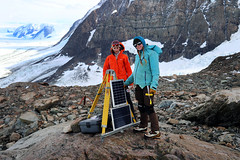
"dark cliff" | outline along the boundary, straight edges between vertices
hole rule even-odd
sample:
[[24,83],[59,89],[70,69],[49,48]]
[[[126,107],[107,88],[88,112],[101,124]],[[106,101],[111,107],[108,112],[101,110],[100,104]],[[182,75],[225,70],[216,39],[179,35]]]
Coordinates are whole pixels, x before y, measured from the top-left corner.
[[217,0],[213,2],[208,0],[181,0],[177,1],[173,0],[137,0],[133,1],[125,0],[103,0],[101,7],[91,12],[79,25],[69,39],[68,43],[61,50],[60,54],[67,55],[73,57],[68,63],[58,69],[58,70],[53,76],[48,78],[47,82],[50,82],[59,77],[66,69],[71,69],[78,64],[76,63],[83,62],[89,65],[92,61],[96,62],[101,52],[101,60],[99,65],[103,65],[106,56],[109,55],[111,41],[117,39],[120,41],[126,41],[140,35],[147,39],[160,42],[164,45],[163,49],[163,53],[160,57],[160,61],[170,61],[178,58],[182,56],[190,59],[199,54],[203,54],[208,51],[212,50],[226,40],[230,40],[230,36],[238,30],[240,11],[237,0],[231,1],[221,0]]
[[[164,44],[164,53],[161,57],[161,61],[170,61],[181,56],[188,58],[192,58],[197,55],[205,53],[208,51],[213,49],[224,41],[230,39],[231,34],[235,33],[238,29],[240,13],[238,6],[237,1],[232,1],[216,0],[215,4],[210,1],[206,0],[195,1],[197,0],[186,1],[182,0],[178,1],[168,0],[170,1],[160,0],[141,0],[133,1],[130,5],[128,0],[119,1],[107,0],[101,7],[90,14],[78,27],[71,37],[69,41],[63,49],[61,53],[63,54],[67,53],[71,56],[77,56],[79,61],[89,62],[97,58],[97,54],[101,52],[103,60],[108,55],[111,41],[117,39],[124,41],[131,39],[135,36],[141,35],[142,36],[153,41],[158,41]],[[87,42],[91,31],[95,29],[96,30],[90,42]],[[199,47],[205,42],[207,42],[205,46]],[[112,12],[117,9],[117,12]]]

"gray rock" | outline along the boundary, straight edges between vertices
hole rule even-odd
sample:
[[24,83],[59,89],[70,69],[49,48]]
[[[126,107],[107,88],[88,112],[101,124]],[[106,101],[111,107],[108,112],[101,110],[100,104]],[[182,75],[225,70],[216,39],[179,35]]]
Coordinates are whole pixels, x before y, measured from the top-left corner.
[[220,142],[224,142],[229,143],[233,141],[232,134],[225,134],[223,135],[218,137],[218,138]]
[[0,96],[0,103],[2,103],[8,100],[6,99],[8,98],[6,98],[2,96]]
[[10,120],[11,122],[11,117],[7,116],[6,116],[4,120],[5,125],[6,124],[9,124]]
[[28,124],[38,121],[39,119],[37,114],[33,112],[26,112],[22,114],[19,119],[23,122],[27,124]]
[[174,101],[172,100],[165,100],[161,101],[161,103],[156,107],[163,109],[169,108],[170,106]]
[[33,97],[35,96],[38,94],[34,92],[28,92],[28,93],[21,96],[21,99],[25,101],[35,98]]
[[29,124],[27,128],[23,130],[23,133],[22,133],[24,137],[29,135],[37,131],[38,129],[38,121],[36,121],[34,122],[30,124]]
[[10,137],[10,141],[18,141],[21,137],[21,135],[17,133],[15,133],[13,132]]
[[48,109],[55,106],[56,104],[60,103],[60,100],[58,96],[53,96],[53,97],[42,99],[37,100],[34,102],[34,106],[36,110],[40,111]]
[[4,150],[3,149],[3,145],[1,143],[0,145],[0,151]]
[[216,93],[212,95],[212,99],[204,104],[204,105],[200,106],[181,116],[182,119],[184,119],[192,121],[196,121],[203,124],[212,125],[233,126],[239,126],[240,124],[240,109],[239,111],[240,105],[240,88],[233,88],[235,89],[227,90],[223,90]]
[[15,142],[9,142],[11,143],[7,143],[6,146],[8,148],[9,148],[15,144]]
[[181,159],[174,155],[170,154],[167,154],[163,156],[162,159],[167,160],[181,160]]
[[184,125],[182,124],[187,125],[188,125],[192,123],[191,121],[183,120],[179,120],[179,124]]
[[68,120],[72,120],[76,119],[76,115],[74,114],[70,115],[68,115],[67,118]]

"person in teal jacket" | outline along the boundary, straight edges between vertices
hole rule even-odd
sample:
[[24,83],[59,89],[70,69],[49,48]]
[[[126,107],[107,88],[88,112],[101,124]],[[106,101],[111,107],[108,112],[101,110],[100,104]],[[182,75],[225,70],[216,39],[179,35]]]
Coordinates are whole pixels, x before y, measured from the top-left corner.
[[157,53],[147,45],[143,37],[139,36],[134,38],[133,43],[134,47],[136,48],[138,53],[135,57],[135,65],[134,70],[131,76],[125,81],[124,85],[127,86],[132,83],[134,83],[136,87],[135,88],[135,97],[138,102],[138,108],[140,112],[140,124],[139,126],[134,128],[134,131],[139,132],[143,132],[147,131],[148,121],[148,117],[149,117],[151,124],[151,131],[146,133],[144,136],[148,138],[151,138],[160,137],[159,125],[158,118],[156,114],[154,109],[153,98],[155,93],[158,86],[159,74],[159,57],[158,53]]

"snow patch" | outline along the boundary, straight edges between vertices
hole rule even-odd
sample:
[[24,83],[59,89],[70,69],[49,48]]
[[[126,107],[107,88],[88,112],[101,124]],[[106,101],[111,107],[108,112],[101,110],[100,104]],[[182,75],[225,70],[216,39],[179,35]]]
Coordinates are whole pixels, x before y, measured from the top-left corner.
[[187,40],[183,43],[182,44],[183,46],[187,46],[188,42],[189,39],[185,39]]
[[87,42],[86,46],[88,46],[88,44],[91,40],[96,30],[97,29],[95,29],[91,31],[90,34],[90,35]]
[[112,14],[117,13],[117,10],[114,10],[112,13]]
[[208,22],[205,14],[203,14],[205,20],[208,25],[208,33],[210,33],[211,32],[210,23]]
[[240,74],[240,70],[238,71],[235,70],[230,73],[234,74]]
[[62,86],[70,86],[74,85],[85,86],[94,85],[102,83],[102,68],[96,65],[96,64],[92,66],[89,66],[83,63],[80,63],[72,70],[65,71],[63,76],[55,83],[55,85]]
[[164,78],[162,79],[166,80],[170,82],[172,82],[176,81],[176,79],[172,79]]
[[211,3],[216,3],[216,0],[211,0]]
[[[240,28],[236,33],[231,35],[230,41],[225,41],[213,50],[206,53],[202,55],[198,55],[191,59],[187,59],[183,57],[181,57],[177,59],[170,62],[161,62],[159,65],[160,71],[160,75],[163,76],[170,76],[174,74],[180,75],[184,75],[198,72],[205,68],[209,66],[214,59],[220,56],[225,56],[234,54],[239,52],[240,50]],[[239,24],[238,29],[240,26]]]
[[207,45],[206,41],[199,47],[201,48],[205,48]]
[[[56,62],[53,58],[52,62],[50,56],[51,56],[59,52],[63,46],[67,43],[68,39],[66,39],[57,45],[53,47],[37,47],[33,45],[41,44],[39,41],[33,42],[33,44],[29,41],[24,43],[20,39],[21,43],[15,43],[11,45],[13,45],[12,47],[9,43],[9,48],[5,49],[0,49],[1,56],[0,63],[0,78],[2,78],[0,81],[0,87],[5,87],[12,83],[17,82],[21,80],[23,80],[23,82],[27,82],[35,79],[39,76],[44,73],[47,74],[46,71],[58,66],[60,66],[64,64],[69,60],[72,58],[66,58],[61,58],[62,61],[60,63],[59,58],[56,58]],[[20,46],[24,46],[26,47],[24,47],[13,52],[14,48],[16,48],[16,46],[14,45]],[[45,60],[41,63],[36,63],[41,60],[43,59]],[[2,44],[4,47],[6,43],[0,43],[0,48]],[[37,70],[30,68],[34,68],[34,66],[36,66]],[[50,43],[47,40],[44,44],[47,42]],[[48,64],[45,68],[44,64],[45,65]],[[53,62],[52,67],[51,66],[51,62],[52,64]],[[40,64],[42,65],[37,65]]]
[[128,7],[127,5],[128,9],[133,1],[134,3],[134,0],[129,0]]
[[[41,76],[50,76],[50,72],[51,74],[55,73],[58,68],[68,62],[71,58],[70,57],[62,56],[58,56],[60,57],[56,57],[51,60],[38,63],[30,65],[26,65],[18,69],[18,71],[11,74],[11,76],[7,77],[0,81],[0,86],[3,87],[7,87],[10,83],[21,82],[34,82],[40,79]],[[48,75],[45,75],[46,74]]]
[[226,60],[230,59],[232,57],[226,57]]
[[0,79],[8,76],[12,73],[9,69],[1,68],[0,67],[0,71],[1,75],[0,73]]

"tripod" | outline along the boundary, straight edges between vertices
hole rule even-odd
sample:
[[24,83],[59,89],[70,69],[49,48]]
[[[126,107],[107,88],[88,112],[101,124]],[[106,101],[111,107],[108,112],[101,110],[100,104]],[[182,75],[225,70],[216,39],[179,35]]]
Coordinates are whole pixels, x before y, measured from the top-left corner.
[[[94,100],[88,115],[88,118],[90,118],[95,108],[101,94],[104,88],[105,88],[104,106],[103,107],[102,121],[101,125],[102,129],[102,136],[106,136],[106,130],[108,122],[109,105],[110,103],[111,88],[110,83],[111,80],[116,80],[116,75],[114,71],[115,70],[109,69],[106,72],[105,77],[104,75],[103,81],[100,86],[96,96]],[[131,110],[131,115],[135,126],[136,123],[137,125],[137,123],[133,114]],[[115,133],[121,130],[118,130],[111,133],[111,134]],[[130,124],[129,126],[131,126]],[[109,133],[108,135],[110,135]]]

